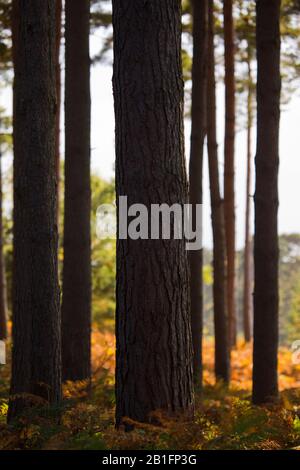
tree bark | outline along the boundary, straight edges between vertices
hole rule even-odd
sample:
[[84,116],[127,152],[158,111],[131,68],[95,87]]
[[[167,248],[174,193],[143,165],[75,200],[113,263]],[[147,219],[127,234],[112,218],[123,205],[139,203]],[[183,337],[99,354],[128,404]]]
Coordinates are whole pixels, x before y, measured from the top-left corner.
[[60,313],[59,304],[59,292],[57,266],[56,185],[55,164],[55,129],[56,107],[55,58],[55,2],[35,0],[13,0],[13,11],[14,70],[15,74],[14,83],[13,135],[14,141],[14,230],[13,279],[13,340],[11,388],[8,420],[12,419],[26,407],[35,403],[46,403],[57,404],[61,397]]
[[2,211],[3,203],[2,180],[2,154],[0,151],[0,340],[5,340],[7,337],[7,307],[6,286],[5,263],[3,249],[4,240],[3,237],[3,218]]
[[56,136],[56,145],[55,149],[56,159],[56,168],[57,190],[57,223],[59,227],[60,193],[60,129],[61,107],[61,77],[60,54],[61,39],[62,19],[62,0],[56,0],[56,85],[57,105],[56,124],[56,128],[55,132]]
[[230,346],[235,346],[237,338],[237,328],[235,302],[235,202],[234,177],[235,127],[235,78],[234,55],[234,41],[233,4],[233,0],[224,0],[224,34],[225,56],[225,140],[224,171],[224,205],[226,246],[227,260],[227,288],[228,320],[229,336]]
[[248,45],[248,55],[247,59],[248,73],[248,86],[247,109],[247,166],[246,189],[246,201],[245,224],[245,239],[244,262],[244,285],[243,308],[243,318],[244,336],[245,342],[250,342],[252,334],[251,328],[252,308],[252,289],[251,262],[252,258],[251,239],[250,227],[251,209],[251,183],[252,177],[251,173],[252,151],[252,137],[253,115],[253,91],[252,93],[253,83],[251,65],[250,45]]
[[[192,213],[194,221],[196,204],[202,204],[203,155],[204,142],[206,133],[206,104],[207,82],[207,24],[208,4],[206,0],[200,2],[196,1],[193,2],[193,55],[192,78],[192,97],[191,120],[191,144],[189,170],[189,176],[190,204],[192,204]],[[193,342],[194,358],[193,365],[195,383],[201,386],[202,382],[202,340],[203,318],[203,281],[202,277],[203,261],[203,249],[196,251],[191,251],[189,256],[190,266],[191,312],[191,321]]]
[[215,341],[215,370],[216,378],[229,382],[230,374],[229,347],[229,343],[226,295],[225,233],[224,226],[224,205],[220,195],[217,142],[216,129],[216,99],[214,43],[214,26],[213,3],[214,2],[210,1],[208,10],[209,14],[208,19],[209,28],[208,41],[208,77],[207,100],[207,135],[208,153],[210,185],[212,225],[213,235],[213,266],[214,278],[213,289],[214,311]]
[[90,220],[91,202],[90,179],[90,66],[89,47],[89,26],[90,4],[89,0],[66,0],[65,7],[65,48],[66,54],[65,77],[65,198],[64,221],[64,255],[63,278],[62,321],[63,380],[82,380],[90,377],[91,294],[91,249]]
[[[183,86],[181,60],[181,1],[175,0],[142,2],[113,0],[114,51],[114,70],[113,81],[116,123],[116,186],[117,198],[125,194],[128,198],[128,207],[134,203],[144,204],[149,210],[151,204],[185,204],[188,200],[187,183],[184,154],[183,119]],[[189,283],[188,259],[184,240],[121,239],[117,239],[117,280],[116,335],[117,339],[116,390],[116,422],[119,426],[125,416],[140,421],[151,421],[153,412],[160,409],[170,413],[177,412],[191,412],[193,404],[192,343],[190,326]]]
[[279,137],[280,101],[281,82],[280,77],[280,0],[264,0],[256,3],[257,24],[256,29],[257,64],[257,138],[256,169],[255,214],[254,258],[255,264],[254,319],[253,385],[253,402],[257,404],[263,403],[277,396],[278,392],[277,367],[278,333],[278,231],[277,223],[278,203],[278,178],[279,156],[278,142]]

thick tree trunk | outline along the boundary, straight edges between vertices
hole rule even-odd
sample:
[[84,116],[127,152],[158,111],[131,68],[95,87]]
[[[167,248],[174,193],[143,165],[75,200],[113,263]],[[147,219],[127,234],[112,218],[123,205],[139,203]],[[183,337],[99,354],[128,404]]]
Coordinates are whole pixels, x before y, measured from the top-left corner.
[[252,151],[252,137],[253,115],[252,103],[253,99],[253,84],[251,66],[251,57],[248,51],[248,86],[247,109],[247,166],[246,189],[246,200],[245,223],[245,239],[244,262],[244,281],[243,304],[243,318],[244,338],[246,342],[250,341],[252,336],[251,332],[252,304],[252,293],[253,285],[252,287],[251,264],[252,256],[250,227],[251,209],[251,183],[252,177],[251,173]]
[[254,255],[255,267],[254,308],[254,342],[253,365],[253,402],[257,404],[265,402],[278,395],[277,368],[278,328],[278,234],[277,228],[279,151],[278,147],[280,108],[280,30],[279,26],[280,10],[280,0],[264,0],[256,3],[257,23],[257,109],[257,142],[256,165],[255,219]]
[[[195,216],[195,208],[196,204],[202,204],[203,152],[204,143],[206,132],[206,104],[207,82],[207,23],[208,5],[207,0],[193,2],[193,56],[192,79],[191,140],[190,162],[189,166],[190,202],[193,206],[193,221]],[[189,256],[190,266],[191,311],[191,321],[193,342],[194,358],[193,364],[194,368],[194,379],[197,384],[201,386],[202,382],[202,332],[203,310],[203,293],[202,295],[203,283],[202,276],[203,262],[202,258],[203,254],[202,249],[197,251],[191,251]]]
[[3,203],[2,182],[2,156],[0,152],[0,340],[5,340],[7,337],[7,307],[6,286],[5,265],[3,249],[3,242],[4,244],[3,235],[2,210]]
[[229,345],[228,324],[226,302],[226,289],[225,242],[224,219],[224,205],[220,195],[216,125],[215,67],[214,48],[214,26],[213,3],[211,0],[209,6],[208,62],[208,80],[207,103],[207,136],[210,184],[212,228],[213,232],[213,266],[214,278],[213,289],[214,311],[215,339],[215,370],[216,378],[229,382],[230,374]]
[[60,128],[61,106],[61,77],[60,54],[61,39],[62,19],[62,0],[56,0],[56,85],[57,105],[56,124],[56,128],[55,132],[56,136],[55,140],[56,144],[55,150],[56,158],[56,168],[57,190],[57,222],[59,227],[60,190]]
[[224,0],[224,33],[225,55],[225,144],[224,167],[224,205],[226,246],[227,260],[227,293],[228,315],[228,322],[230,346],[235,346],[237,338],[237,328],[235,302],[235,204],[234,181],[234,163],[235,129],[235,87],[234,54],[234,41],[233,8],[233,0]]
[[90,222],[91,201],[90,186],[90,68],[89,45],[89,26],[90,4],[89,0],[66,0],[65,7],[65,42],[66,59],[65,74],[65,185],[64,242],[63,288],[62,311],[62,342],[63,380],[82,380],[90,377],[90,345],[91,323],[91,255]]
[[[116,123],[116,185],[117,197],[127,195],[129,205],[142,202],[150,211],[150,204],[184,204],[188,201],[184,151],[183,126],[183,87],[181,63],[181,1],[175,0],[142,2],[113,0],[114,53],[114,75],[113,80]],[[116,323],[117,348],[116,383],[116,421],[118,426],[126,416],[139,421],[150,421],[153,411],[160,409],[170,412],[191,412],[193,403],[192,344],[190,324],[189,285],[189,272],[188,259],[184,240],[117,239],[117,300]]]
[[32,403],[37,403],[39,398],[44,402],[55,404],[59,402],[61,395],[60,319],[57,262],[56,188],[55,161],[55,129],[56,107],[55,58],[55,2],[35,0],[14,0],[13,7],[14,72],[14,110],[13,114],[14,142],[14,247],[13,270],[13,338],[12,371],[9,413],[9,420],[31,403],[31,397],[35,396]]

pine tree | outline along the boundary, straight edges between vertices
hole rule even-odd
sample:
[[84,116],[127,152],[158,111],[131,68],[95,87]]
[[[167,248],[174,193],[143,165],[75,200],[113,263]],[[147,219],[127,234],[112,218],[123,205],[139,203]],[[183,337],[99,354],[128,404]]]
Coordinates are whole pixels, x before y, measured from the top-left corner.
[[[206,130],[206,104],[207,82],[207,15],[208,5],[207,0],[201,2],[193,1],[193,55],[192,78],[191,140],[191,145],[189,169],[190,201],[194,208],[196,204],[202,204],[203,153]],[[191,318],[194,354],[194,376],[195,382],[200,386],[202,382],[202,332],[203,310],[203,296],[202,291],[203,287],[202,276],[203,263],[202,258],[203,254],[202,250],[190,252],[190,277],[191,299]],[[193,212],[193,219],[195,216],[195,209]]]
[[227,260],[227,284],[228,323],[230,347],[236,345],[237,330],[235,304],[235,204],[234,181],[235,121],[235,76],[234,51],[235,47],[234,42],[233,5],[233,0],[224,0],[223,4],[224,20],[225,67],[225,144],[224,167],[224,205],[226,246]]
[[251,47],[248,42],[247,53],[247,67],[248,71],[247,84],[248,88],[247,105],[247,153],[246,186],[246,200],[245,223],[245,239],[244,262],[244,278],[243,301],[243,321],[244,337],[246,342],[250,342],[252,335],[251,319],[252,317],[252,283],[252,249],[250,225],[251,215],[251,198],[252,162],[252,138],[253,116],[253,83],[251,63],[252,61]]
[[55,165],[55,129],[56,107],[55,58],[55,3],[36,0],[13,0],[13,13],[14,85],[13,137],[14,145],[14,216],[13,291],[13,336],[12,371],[9,412],[9,420],[31,403],[31,397],[36,396],[46,403],[58,404],[61,396],[60,328],[59,292],[57,266],[56,184]]
[[257,145],[255,165],[256,170],[254,255],[255,270],[254,307],[254,340],[253,363],[253,402],[257,404],[265,402],[277,396],[278,391],[277,368],[278,328],[278,229],[277,224],[278,202],[278,178],[279,156],[278,142],[279,137],[280,101],[281,80],[280,75],[280,30],[279,26],[280,12],[280,0],[264,0],[256,3],[257,88]]
[[[5,340],[7,337],[7,312],[6,289],[5,262],[4,258],[3,247],[3,227],[2,218],[3,220],[2,211],[3,204],[2,181],[2,152],[0,148],[0,340]],[[0,143],[1,146],[1,140]]]
[[213,235],[213,272],[214,276],[213,287],[214,313],[215,339],[215,370],[216,378],[228,383],[230,374],[229,367],[229,343],[226,294],[225,234],[224,223],[224,204],[220,194],[217,141],[216,130],[216,106],[214,40],[214,23],[213,2],[210,0],[208,11],[208,71],[207,94],[207,137],[209,168],[212,225]]
[[63,380],[81,380],[90,378],[91,293],[91,249],[90,220],[91,204],[90,181],[90,68],[89,45],[89,26],[90,4],[89,0],[66,0],[65,7],[65,52],[66,56],[65,75],[65,195],[64,218],[64,255],[63,278],[62,319],[62,344]]
[[[128,207],[135,203],[142,203],[150,210],[150,204],[183,204],[187,202],[187,182],[185,168],[183,136],[183,87],[181,63],[181,1],[177,0],[142,2],[113,0],[114,53],[114,70],[113,81],[116,123],[116,182],[117,202],[120,195],[128,196]],[[116,421],[119,426],[124,416],[141,421],[151,421],[151,412],[160,409],[170,412],[190,412],[193,404],[192,345],[190,324],[188,259],[184,240],[119,239],[117,241],[117,259],[116,326],[117,348],[116,383]]]

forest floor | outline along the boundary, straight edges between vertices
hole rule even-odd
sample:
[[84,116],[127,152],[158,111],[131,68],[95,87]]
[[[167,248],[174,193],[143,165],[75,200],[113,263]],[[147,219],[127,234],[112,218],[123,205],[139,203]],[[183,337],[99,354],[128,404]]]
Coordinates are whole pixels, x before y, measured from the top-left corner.
[[87,393],[85,383],[67,383],[64,387],[64,402],[59,410],[51,408],[34,408],[15,423],[9,426],[6,423],[9,375],[9,364],[0,368],[0,449],[135,449],[157,450],[162,449],[180,450],[223,449],[288,449],[300,447],[300,365],[292,365],[291,351],[281,348],[279,354],[279,370],[280,398],[278,402],[264,407],[256,407],[251,404],[251,345],[245,345],[241,342],[232,353],[232,380],[229,389],[221,384],[215,384],[213,369],[213,342],[208,340],[204,342],[204,389],[202,394],[196,391],[195,398],[195,417],[193,422],[177,419],[168,419],[161,413],[157,412],[155,418],[156,425],[135,423],[133,432],[126,432],[122,429],[117,431],[114,426],[114,336],[110,333],[103,334],[94,329],[92,340],[93,376],[91,392]]

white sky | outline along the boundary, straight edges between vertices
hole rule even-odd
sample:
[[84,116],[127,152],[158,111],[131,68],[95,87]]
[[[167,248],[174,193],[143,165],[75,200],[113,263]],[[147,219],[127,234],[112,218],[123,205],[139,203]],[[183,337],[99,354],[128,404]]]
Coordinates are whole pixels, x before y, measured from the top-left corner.
[[[297,199],[300,204],[300,96],[294,96],[281,115],[279,193],[280,198],[279,219],[279,233],[300,232],[300,211],[296,209]],[[112,86],[111,80],[112,76],[112,71],[110,66],[97,65],[92,68],[91,79],[92,101],[92,166],[102,177],[109,178],[114,175],[113,167],[114,163],[114,120]],[[236,181],[236,206],[237,224],[236,231],[238,248],[242,247],[244,242],[244,224],[246,173],[246,131],[239,131],[236,137],[236,153],[235,157]],[[209,188],[207,158],[205,155],[204,167],[203,232],[203,240],[204,246],[210,247],[212,243]],[[222,142],[224,134],[224,98],[223,87],[219,86],[217,96],[218,122],[218,132],[220,167],[221,177],[223,170],[223,146]],[[190,122],[186,119],[185,126],[186,155],[188,159],[189,151]],[[99,45],[96,38],[92,38],[91,49],[99,50]],[[255,151],[255,128],[253,134],[253,151]]]
[[[300,201],[300,97],[295,94],[281,115],[279,193],[280,198],[279,219],[279,233],[296,232],[300,233],[300,211],[296,209],[297,201]],[[91,71],[92,125],[91,133],[92,161],[92,170],[108,180],[114,176],[114,117],[112,87],[112,69],[110,65],[96,64]],[[236,231],[238,248],[242,248],[244,237],[244,224],[246,169],[246,131],[239,131],[236,137],[236,206],[237,224]],[[211,247],[212,243],[208,173],[206,156],[205,155],[204,168],[204,179],[203,242],[205,247]],[[220,167],[220,173],[222,178],[223,166],[222,162],[223,156],[223,147],[222,142],[224,134],[224,98],[223,87],[219,85],[217,95],[218,125],[218,132]],[[1,91],[1,105],[11,109],[11,90]],[[99,37],[95,34],[91,39],[91,56],[95,54],[100,50]],[[187,119],[185,123],[186,156],[189,154],[189,145],[190,123]],[[253,149],[255,152],[255,135],[253,141]]]

